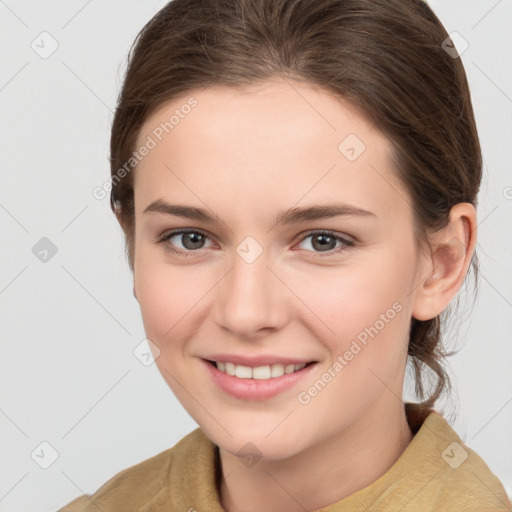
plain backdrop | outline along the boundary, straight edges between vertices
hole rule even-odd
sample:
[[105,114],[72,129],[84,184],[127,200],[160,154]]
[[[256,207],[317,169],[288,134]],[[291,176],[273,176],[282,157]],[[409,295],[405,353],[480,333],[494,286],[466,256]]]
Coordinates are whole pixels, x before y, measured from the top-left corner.
[[[0,511],[55,511],[76,496],[92,492],[119,471],[169,448],[197,426],[176,400],[153,363],[147,366],[140,361],[144,332],[137,302],[133,299],[131,275],[125,258],[122,235],[106,199],[96,200],[91,192],[109,178],[108,155],[109,131],[130,45],[142,27],[166,2],[74,0],[64,2],[0,0],[1,63],[0,68],[0,133],[1,155],[0,219],[2,228],[0,277],[1,381],[0,426],[1,432]],[[450,346],[463,349],[448,361],[454,387],[453,400],[445,405],[458,416],[452,426],[464,441],[482,457],[511,493],[512,489],[512,181],[512,2],[508,0],[437,0],[430,3],[459,47],[469,80],[485,162],[479,209],[479,251],[481,274],[478,300],[461,308],[461,320],[449,335]],[[404,397],[411,396],[408,382]]]

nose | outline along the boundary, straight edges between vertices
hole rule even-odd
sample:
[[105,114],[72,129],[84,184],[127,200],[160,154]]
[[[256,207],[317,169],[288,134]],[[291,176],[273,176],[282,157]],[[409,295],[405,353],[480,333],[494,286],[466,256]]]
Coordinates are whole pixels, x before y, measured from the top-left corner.
[[238,339],[253,339],[279,329],[287,322],[289,314],[288,309],[291,293],[287,288],[274,269],[270,268],[268,259],[264,251],[255,261],[247,261],[238,254],[234,255],[232,267],[217,288],[215,296],[215,315],[217,324],[224,330],[229,330]]

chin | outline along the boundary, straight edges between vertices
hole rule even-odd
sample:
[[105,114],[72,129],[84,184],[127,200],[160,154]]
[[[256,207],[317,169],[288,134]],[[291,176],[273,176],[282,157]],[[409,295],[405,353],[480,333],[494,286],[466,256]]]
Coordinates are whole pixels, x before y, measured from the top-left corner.
[[274,422],[271,428],[244,423],[236,425],[232,423],[222,423],[226,430],[218,425],[201,425],[203,432],[217,445],[224,451],[241,458],[247,457],[257,459],[273,461],[286,459],[295,455],[304,448],[305,439],[303,433],[291,431],[290,426],[280,425],[282,418]]
[[246,460],[255,461],[259,460],[266,461],[278,461],[287,459],[296,455],[298,451],[298,447],[292,443],[283,444],[278,440],[271,441],[267,440],[249,440],[241,445],[232,441],[224,446],[218,445],[225,451],[241,459]]

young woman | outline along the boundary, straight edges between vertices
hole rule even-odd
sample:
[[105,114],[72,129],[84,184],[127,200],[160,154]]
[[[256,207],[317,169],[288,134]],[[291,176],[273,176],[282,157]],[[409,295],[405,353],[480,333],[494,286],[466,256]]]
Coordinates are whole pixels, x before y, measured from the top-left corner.
[[[173,0],[146,25],[136,39],[116,111],[111,137],[112,207],[122,227],[144,327],[161,374],[199,427],[167,451],[115,475],[93,495],[79,497],[62,511],[284,512],[307,511],[511,511],[504,488],[482,459],[464,443],[434,406],[450,383],[444,368],[440,317],[462,285],[471,266],[477,272],[475,253],[477,219],[475,209],[481,174],[481,154],[464,70],[441,23],[423,1],[409,0]],[[413,364],[420,403],[403,403],[402,392],[407,359]],[[425,369],[435,372],[438,382],[429,395],[421,381]]]

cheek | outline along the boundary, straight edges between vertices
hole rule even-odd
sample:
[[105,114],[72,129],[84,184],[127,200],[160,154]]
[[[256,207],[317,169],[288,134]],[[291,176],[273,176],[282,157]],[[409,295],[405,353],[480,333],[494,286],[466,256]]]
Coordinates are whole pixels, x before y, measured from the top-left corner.
[[[405,297],[409,290],[403,276],[399,271],[394,272],[381,261],[381,265],[371,266],[333,274],[331,278],[316,279],[308,306],[320,315],[329,328],[329,335],[321,337],[317,320],[313,331],[322,342],[330,357],[325,361],[321,373],[303,386],[301,400],[311,400],[311,406],[322,413],[326,424],[338,425],[341,417],[348,423],[369,407],[381,393],[393,392],[400,397],[403,365],[406,361],[408,328],[410,321],[410,311],[405,303]],[[318,383],[325,378],[328,384]],[[302,291],[306,294],[306,284]],[[321,332],[327,332],[323,326]]]
[[[385,251],[376,251],[375,256],[345,268],[316,275],[314,280],[303,284],[298,296],[307,298],[306,305],[320,317],[322,324],[313,318],[310,328],[322,341],[330,356],[325,366],[337,365],[329,371],[336,375],[335,382],[322,399],[331,400],[341,404],[362,399],[363,394],[369,399],[387,386],[391,389],[399,389],[402,369],[406,361],[408,335],[411,315],[410,294],[414,271],[414,262],[402,253],[403,259]],[[321,332],[328,335],[321,336]]]
[[[294,289],[308,310],[313,312],[310,328],[320,335],[319,327],[325,335],[324,339],[333,349],[342,347],[335,347],[342,340],[347,340],[355,337],[366,328],[378,323],[378,327],[382,327],[380,319],[381,315],[385,315],[384,321],[389,318],[394,319],[398,309],[406,310],[405,300],[411,300],[406,296],[410,290],[410,279],[407,271],[402,263],[394,264],[391,258],[387,261],[380,252],[377,262],[366,258],[364,263],[351,265],[344,268],[323,269],[315,274],[314,279],[296,279]],[[388,322],[385,326],[390,326],[392,322]]]
[[196,277],[192,278],[191,272],[185,272],[181,269],[162,265],[148,264],[141,258],[137,263],[134,279],[138,300],[147,337],[156,343],[162,352],[174,350],[182,341],[188,337],[192,328],[194,314],[197,314],[197,307],[201,297],[207,292],[208,287],[197,288],[201,281]]

